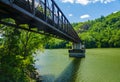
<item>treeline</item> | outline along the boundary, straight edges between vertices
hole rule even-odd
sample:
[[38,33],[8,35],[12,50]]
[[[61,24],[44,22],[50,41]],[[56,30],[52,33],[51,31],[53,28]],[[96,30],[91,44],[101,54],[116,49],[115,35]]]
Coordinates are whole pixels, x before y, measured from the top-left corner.
[[48,42],[47,44],[46,42],[45,49],[53,49],[66,48],[71,48],[72,46],[71,47],[71,42],[63,40],[58,39],[51,37],[49,41]]
[[73,23],[73,25],[77,32],[78,32],[79,36],[83,42],[85,44],[86,48],[99,48],[114,47],[120,47],[120,10],[119,12],[113,13],[105,17],[104,16],[100,16],[102,17],[94,20],[93,20],[81,23]]

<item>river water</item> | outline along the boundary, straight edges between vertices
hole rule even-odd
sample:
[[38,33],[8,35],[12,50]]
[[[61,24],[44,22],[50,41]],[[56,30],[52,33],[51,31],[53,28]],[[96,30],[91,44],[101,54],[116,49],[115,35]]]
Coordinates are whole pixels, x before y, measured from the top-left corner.
[[66,49],[60,49],[46,50],[43,52],[37,52],[35,59],[37,59],[35,65],[39,72],[42,78],[42,82],[120,82],[120,48],[116,48],[114,49],[111,48],[107,49],[87,49],[86,52],[86,57],[81,59],[79,58],[70,58],[68,54],[68,50]]

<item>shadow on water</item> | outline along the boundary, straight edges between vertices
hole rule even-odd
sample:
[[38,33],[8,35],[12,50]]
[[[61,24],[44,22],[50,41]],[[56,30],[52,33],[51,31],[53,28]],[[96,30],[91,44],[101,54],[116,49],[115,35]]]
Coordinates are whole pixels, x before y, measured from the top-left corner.
[[53,76],[55,75],[45,75],[40,77],[42,78],[41,82],[54,82],[55,77]]
[[66,68],[55,81],[56,82],[75,82],[75,81],[77,77],[78,70],[80,66],[81,59],[79,58],[75,58]]

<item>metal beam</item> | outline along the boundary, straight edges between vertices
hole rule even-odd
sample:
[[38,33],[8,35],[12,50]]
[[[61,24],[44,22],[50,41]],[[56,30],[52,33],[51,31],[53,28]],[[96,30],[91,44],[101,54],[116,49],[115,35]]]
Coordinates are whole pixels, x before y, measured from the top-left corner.
[[[43,8],[44,12],[44,13],[41,13],[43,12],[37,10],[37,12],[39,16],[35,16],[36,12],[35,4],[35,0],[32,0],[32,5],[28,4],[27,2],[28,1],[24,0],[23,1],[24,4],[26,1],[26,4],[28,5],[26,5],[20,4],[21,0],[20,2],[16,0],[15,1],[19,2],[18,4],[10,3],[9,0],[1,0],[0,3],[1,5],[0,6],[4,6],[4,10],[3,8],[0,8],[0,10],[4,11],[8,13],[10,17],[20,22],[24,22],[25,20],[28,25],[30,21],[34,21],[31,24],[31,26],[35,26],[35,27],[44,31],[46,31],[50,33],[55,35],[56,36],[63,38],[67,40],[69,40],[73,42],[78,43],[80,42],[80,39],[77,34],[72,27],[68,20],[60,9],[54,1],[55,0],[50,0],[52,3],[52,20],[47,17],[47,8],[48,8],[47,4],[48,4],[47,0],[44,0],[44,4],[43,3],[43,2],[40,4],[44,5],[44,9]],[[27,6],[32,6],[31,9],[32,7],[32,12],[31,14],[30,10],[28,10]],[[53,24],[52,24],[45,20],[48,19],[51,21],[52,21]],[[45,27],[40,28],[40,24],[43,24],[41,25]],[[45,19],[39,18],[42,16],[46,16],[42,18],[44,18]],[[55,8],[56,10],[57,12],[55,12]],[[57,26],[58,28],[55,27]],[[22,5],[22,7],[20,6]],[[55,14],[57,13],[57,15]],[[41,14],[45,14],[43,15]],[[60,18],[61,16],[61,20]],[[60,27],[61,25],[61,29]],[[24,18],[24,21],[23,20]]]

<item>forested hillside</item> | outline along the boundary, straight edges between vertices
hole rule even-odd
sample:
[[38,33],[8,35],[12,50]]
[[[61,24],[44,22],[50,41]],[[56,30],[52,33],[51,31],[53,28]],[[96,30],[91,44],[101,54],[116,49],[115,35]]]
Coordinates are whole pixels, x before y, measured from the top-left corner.
[[100,47],[98,48],[103,47],[103,48],[106,47],[120,47],[120,10],[119,12],[113,13],[105,17],[104,16],[100,16],[102,17],[100,18],[93,20],[81,23],[73,23],[74,28],[75,28],[78,33],[80,37],[83,41],[83,42],[86,46],[88,48],[93,48]]

